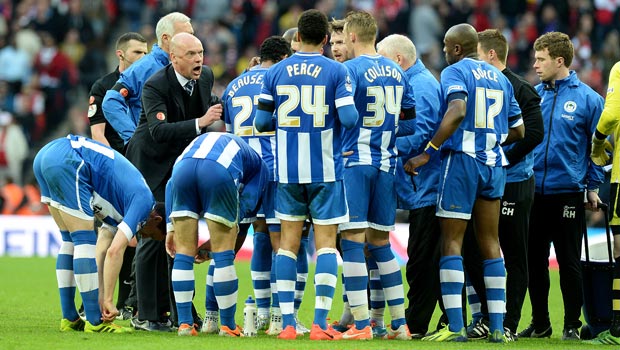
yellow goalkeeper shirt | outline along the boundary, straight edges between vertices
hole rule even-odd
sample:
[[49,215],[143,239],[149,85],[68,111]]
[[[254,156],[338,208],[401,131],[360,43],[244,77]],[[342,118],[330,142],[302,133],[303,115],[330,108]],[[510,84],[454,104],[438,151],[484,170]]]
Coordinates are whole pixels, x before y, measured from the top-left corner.
[[597,131],[603,134],[608,135],[613,134],[614,142],[614,147],[612,163],[611,183],[620,183],[620,104],[620,62],[617,62],[612,68],[609,75],[609,79],[608,88],[603,111],[597,126]]

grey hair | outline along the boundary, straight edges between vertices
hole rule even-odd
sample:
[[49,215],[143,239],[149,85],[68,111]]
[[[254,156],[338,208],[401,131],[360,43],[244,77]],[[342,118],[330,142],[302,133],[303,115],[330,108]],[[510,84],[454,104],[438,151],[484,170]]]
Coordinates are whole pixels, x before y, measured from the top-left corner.
[[186,22],[190,22],[191,20],[188,16],[182,13],[178,12],[173,12],[166,15],[160,19],[157,23],[155,30],[159,46],[162,46],[161,38],[163,34],[167,34],[171,36],[171,37],[175,35],[174,28],[174,24],[179,22],[183,23]]
[[380,41],[377,45],[377,51],[384,51],[388,55],[393,56],[397,53],[400,53],[413,63],[415,63],[417,56],[415,45],[413,43],[409,38],[403,35],[397,34],[391,34]]

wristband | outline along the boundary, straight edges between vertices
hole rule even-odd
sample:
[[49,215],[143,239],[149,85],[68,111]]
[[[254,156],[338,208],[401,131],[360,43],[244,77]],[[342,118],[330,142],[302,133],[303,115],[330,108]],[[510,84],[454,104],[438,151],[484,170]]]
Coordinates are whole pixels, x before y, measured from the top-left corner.
[[439,150],[439,147],[435,146],[432,142],[429,141],[424,151],[430,155],[428,156],[431,156]]

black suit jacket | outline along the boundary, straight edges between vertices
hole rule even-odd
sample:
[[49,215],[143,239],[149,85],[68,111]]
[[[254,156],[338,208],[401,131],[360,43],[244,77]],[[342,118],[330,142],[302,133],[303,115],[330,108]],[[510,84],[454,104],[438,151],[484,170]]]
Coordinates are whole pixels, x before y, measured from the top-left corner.
[[[198,115],[187,115],[182,94],[186,93],[176,77],[174,68],[169,64],[151,76],[145,83],[142,93],[142,110],[139,124],[128,144],[126,156],[142,173],[149,187],[158,201],[164,201],[165,186],[167,181],[170,177],[173,165],[176,159],[193,139],[198,136],[196,129],[196,119],[204,115],[210,106],[220,102],[219,98],[211,93],[214,82],[214,76],[212,71],[208,66],[203,66],[201,76],[197,82],[198,88],[194,93],[198,92],[202,101],[202,112]],[[207,131],[203,129],[201,133]]]

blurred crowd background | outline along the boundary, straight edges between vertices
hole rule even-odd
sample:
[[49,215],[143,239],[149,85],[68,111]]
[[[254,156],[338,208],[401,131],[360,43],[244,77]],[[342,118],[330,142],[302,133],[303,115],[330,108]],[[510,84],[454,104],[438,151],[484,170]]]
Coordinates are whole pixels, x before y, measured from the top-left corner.
[[[572,68],[578,72],[581,79],[605,97],[608,74],[614,63],[620,60],[620,0],[303,0],[0,0],[0,184],[13,184],[24,187],[33,182],[31,163],[36,152],[50,139],[71,133],[89,136],[87,113],[89,88],[98,78],[113,70],[118,63],[114,54],[114,45],[118,36],[127,31],[139,32],[147,38],[150,46],[157,41],[154,26],[161,16],[173,11],[180,11],[191,17],[196,35],[202,40],[205,50],[205,63],[213,69],[216,79],[215,93],[221,94],[228,83],[246,68],[251,57],[256,56],[260,43],[270,35],[280,35],[287,29],[295,26],[300,13],[309,8],[319,9],[331,18],[342,18],[350,9],[360,9],[372,12],[379,22],[379,39],[391,33],[407,34],[413,41],[423,62],[438,76],[446,64],[442,54],[443,34],[451,25],[468,22],[480,31],[489,28],[500,28],[510,43],[508,66],[534,84],[539,82],[532,68],[533,58],[532,44],[538,36],[549,31],[565,31],[572,39],[576,50]],[[326,46],[324,54],[331,56],[330,49]]]

